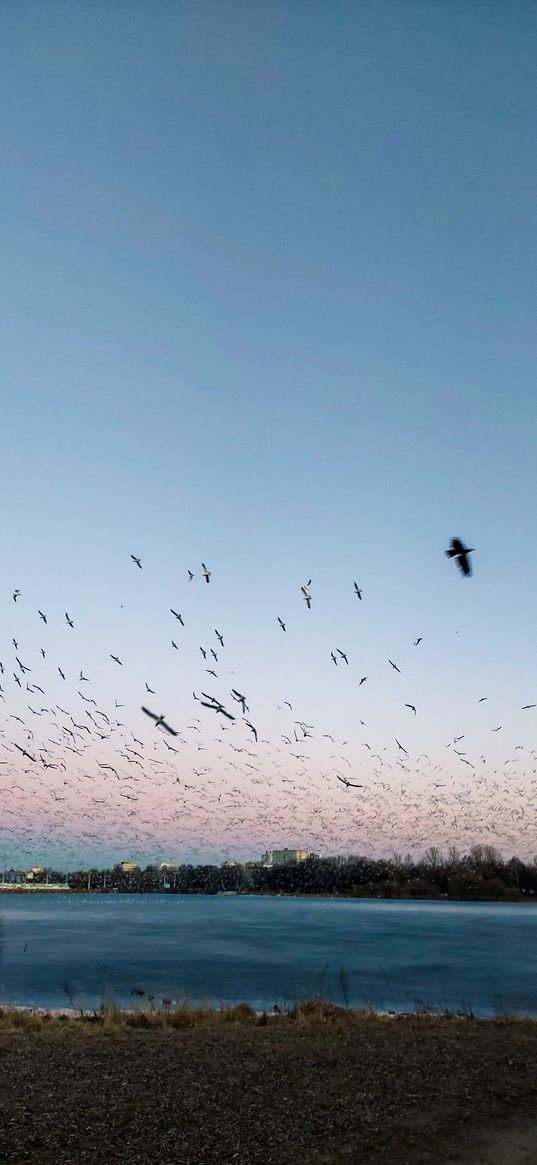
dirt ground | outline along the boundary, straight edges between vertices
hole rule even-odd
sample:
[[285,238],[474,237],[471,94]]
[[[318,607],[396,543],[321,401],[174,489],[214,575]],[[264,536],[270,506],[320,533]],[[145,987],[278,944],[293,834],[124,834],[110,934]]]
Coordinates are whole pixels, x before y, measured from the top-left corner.
[[17,1165],[282,1165],[510,1165],[537,1165],[537,1023],[418,1018],[288,1022],[283,1019],[260,1027],[253,1021],[195,1025],[179,1030],[140,1030],[49,1024],[31,1030],[0,1024],[0,1161]]

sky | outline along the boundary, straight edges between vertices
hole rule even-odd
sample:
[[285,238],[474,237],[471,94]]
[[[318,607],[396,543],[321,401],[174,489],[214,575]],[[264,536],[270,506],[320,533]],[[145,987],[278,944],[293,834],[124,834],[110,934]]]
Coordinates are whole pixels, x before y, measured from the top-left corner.
[[[0,657],[2,661],[0,856],[15,864],[250,858],[273,845],[303,845],[321,852],[387,853],[434,844],[494,843],[507,852],[536,854],[535,775],[536,704],[535,357],[537,10],[527,3],[428,2],[194,3],[23,3],[4,5],[0,50],[1,248],[2,555],[0,561]],[[465,580],[443,553],[453,535],[475,548],[473,577]],[[122,705],[108,739],[66,727],[96,706],[112,721]],[[182,736],[173,755],[140,706],[148,701]],[[195,702],[203,690],[238,715],[233,722]],[[143,749],[134,789],[124,744]],[[258,745],[230,693],[245,693]],[[220,654],[211,677],[199,647]],[[308,611],[300,587],[311,578],[312,606]],[[14,747],[38,746],[29,762]],[[340,776],[364,784],[354,794]]]

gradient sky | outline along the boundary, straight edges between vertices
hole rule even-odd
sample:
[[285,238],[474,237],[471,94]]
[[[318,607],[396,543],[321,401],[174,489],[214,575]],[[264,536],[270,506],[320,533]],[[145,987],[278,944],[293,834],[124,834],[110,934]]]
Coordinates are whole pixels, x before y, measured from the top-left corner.
[[[537,9],[526,2],[216,3],[23,3],[3,5],[1,45],[1,456],[3,531],[0,570],[0,655],[5,667],[0,721],[8,751],[2,784],[12,816],[0,816],[0,844],[13,862],[110,860],[118,858],[255,856],[269,844],[306,844],[325,851],[383,852],[437,840],[429,789],[435,764],[447,764],[446,745],[464,733],[471,762],[484,765],[489,810],[494,779],[506,796],[494,833],[447,824],[441,839],[537,852],[534,783],[537,712],[520,708],[537,700],[535,368]],[[83,668],[101,709],[123,703],[123,724],[153,749],[154,733],[139,710],[149,681],[154,707],[182,731],[200,713],[191,691],[214,693],[229,706],[231,685],[246,693],[266,766],[296,717],[314,726],[303,791],[288,807],[295,771],[285,755],[260,804],[251,800],[250,774],[226,769],[211,712],[202,720],[203,760],[213,782],[210,796],[188,748],[177,770],[181,781],[200,785],[200,826],[188,805],[180,822],[171,818],[172,770],[163,782],[158,807],[143,784],[145,823],[94,766],[91,772],[107,803],[93,811],[77,777],[57,809],[58,781],[39,790],[12,753],[29,701],[13,682],[14,636],[46,695],[42,703],[80,710],[76,679]],[[407,748],[409,771],[390,775],[389,814],[397,806],[402,778],[425,809],[385,824],[376,801],[367,799],[360,829],[347,823],[350,790],[338,784],[325,733],[347,741],[348,775],[374,783],[364,741],[400,760],[395,738]],[[476,548],[473,579],[464,580],[442,553],[454,534]],[[225,633],[225,663],[215,680],[205,675],[199,645],[215,644],[213,628]],[[509,835],[510,791],[523,752],[519,817]],[[330,650],[348,650],[350,666],[333,667]],[[311,577],[313,604],[307,612],[299,587]],[[199,575],[202,560],[213,572],[208,588]],[[252,740],[244,726],[234,725],[237,741]],[[355,578],[364,589],[362,604],[352,592]],[[93,837],[83,815],[97,813]],[[184,632],[168,611],[183,612]]]

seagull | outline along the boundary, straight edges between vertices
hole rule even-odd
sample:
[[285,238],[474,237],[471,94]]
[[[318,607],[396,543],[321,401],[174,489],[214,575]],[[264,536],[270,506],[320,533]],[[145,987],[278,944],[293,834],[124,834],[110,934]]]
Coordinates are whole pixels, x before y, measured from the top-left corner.
[[20,597],[21,591],[17,588],[13,593],[13,602],[17,602],[18,597]]
[[182,626],[184,627],[184,622],[182,618],[181,614],[177,613],[175,610],[170,608],[170,611],[175,618],[179,620]]
[[472,568],[467,556],[474,551],[474,548],[466,548],[459,538],[452,538],[449,549],[445,551],[446,555],[451,558],[456,558],[459,569],[465,578],[471,576],[472,572]]
[[311,578],[309,582],[301,586],[301,588],[305,602],[306,602],[308,609],[311,609],[311,596],[309,592],[309,588],[311,585]]
[[399,749],[403,751],[408,755],[408,750],[396,739],[396,743]]
[[499,726],[496,728],[491,730],[492,732],[496,732],[500,730],[504,726]]
[[151,694],[155,694],[154,690],[151,689],[147,683],[146,681],[145,683],[146,691]]
[[13,637],[12,642],[16,650],[18,650],[18,644],[17,642]]
[[208,584],[210,580],[211,573],[203,562],[202,563],[202,572],[206,582]]
[[58,671],[62,679],[65,680],[65,675],[61,668],[58,665]]
[[215,634],[217,637],[220,643],[221,647],[224,647],[224,642],[222,634],[219,631],[215,629]]
[[416,708],[414,705],[410,704],[405,704],[405,708],[406,707],[413,711],[414,715],[416,715]]
[[358,686],[361,686],[367,680],[367,676],[365,676],[360,679]]
[[89,682],[89,677],[85,677],[82,670],[81,669],[79,678],[79,682]]
[[258,738],[257,730],[255,728],[249,721],[245,720],[245,722],[247,726],[252,732],[254,736],[256,742],[257,744]]
[[200,651],[202,654],[204,659],[208,658],[207,657],[207,653],[205,649],[201,646],[200,647]]
[[142,564],[140,558],[136,557],[135,555],[131,554],[130,556],[133,561],[138,567],[140,569],[142,569]]
[[40,610],[38,610],[38,613],[41,618],[46,625],[47,622],[47,618],[45,614]]
[[341,658],[344,660],[348,667],[348,659],[346,654],[340,649],[336,649]]
[[522,709],[520,710],[528,710],[537,707],[537,705],[535,704],[527,704],[529,705],[522,706]]
[[40,649],[43,659],[47,658],[46,657],[46,654],[43,648]]
[[278,623],[283,631],[285,632],[286,630],[286,626],[285,624],[279,616],[278,618]]
[[484,702],[489,698],[485,697],[483,697],[479,699],[478,702]]
[[176,649],[176,650],[180,650],[179,649],[177,645],[173,639],[172,639],[171,643],[172,647]]
[[417,646],[421,642],[423,637],[418,637],[414,642],[414,646]]
[[116,656],[112,654],[111,653],[110,658],[119,665],[122,666],[122,661]]
[[189,582],[190,580],[191,582],[194,577],[194,573],[189,569],[188,568],[187,572],[189,576]]
[[336,655],[331,651],[330,653],[333,663],[337,666],[338,663]]
[[166,721],[164,715],[156,715],[144,706],[140,709],[154,721],[157,728],[161,727],[171,735],[176,736],[179,734],[169,726]]
[[401,675],[400,670],[396,663],[395,663],[390,659],[389,658],[389,662],[393,669],[397,671]]
[[[357,583],[358,582],[354,581],[354,590],[357,596],[361,601],[362,598],[362,589],[359,588]],[[360,787],[362,786],[357,786]]]
[[65,617],[68,624],[71,628],[74,628],[74,624],[72,620],[69,616],[67,612],[65,612]]
[[365,786],[358,784],[351,782],[347,779],[336,774],[338,780],[342,783],[347,787],[363,788]]

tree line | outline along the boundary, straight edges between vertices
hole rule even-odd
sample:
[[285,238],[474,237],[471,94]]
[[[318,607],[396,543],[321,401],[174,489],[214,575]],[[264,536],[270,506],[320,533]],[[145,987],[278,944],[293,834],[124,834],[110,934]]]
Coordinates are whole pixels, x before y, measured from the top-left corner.
[[375,859],[364,856],[341,858],[313,858],[291,865],[269,867],[251,863],[223,866],[186,864],[163,870],[154,864],[126,873],[119,864],[107,870],[83,869],[67,874],[48,869],[48,881],[65,882],[74,890],[85,891],[196,894],[229,892],[264,894],[315,895],[337,895],[350,897],[479,900],[484,901],[516,901],[537,895],[537,857],[527,863],[514,856],[506,861],[493,846],[475,846],[465,855],[452,847],[446,855],[433,846],[418,859],[396,853],[389,859]]

